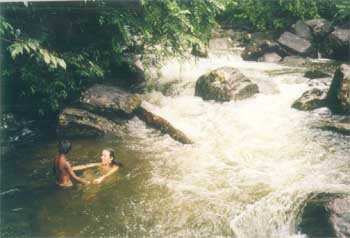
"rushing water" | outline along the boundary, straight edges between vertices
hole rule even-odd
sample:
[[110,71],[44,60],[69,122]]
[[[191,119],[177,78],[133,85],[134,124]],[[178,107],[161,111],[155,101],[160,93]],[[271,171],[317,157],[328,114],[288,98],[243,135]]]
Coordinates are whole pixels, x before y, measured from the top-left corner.
[[[57,141],[54,139],[19,149],[14,153],[3,158],[1,172],[2,183],[1,192],[1,229],[2,237],[36,236],[53,237],[263,237],[286,237],[303,236],[297,229],[301,212],[307,200],[320,193],[330,193],[349,192],[350,178],[350,146],[348,137],[314,128],[322,115],[315,113],[296,111],[289,106],[309,87],[301,73],[282,73],[291,69],[273,64],[245,62],[233,54],[211,55],[210,59],[190,60],[180,64],[176,59],[163,66],[159,89],[164,89],[164,94],[158,91],[146,94],[144,98],[155,105],[159,113],[196,142],[192,145],[183,145],[145,126],[143,122],[134,117],[128,124],[129,134],[128,138],[73,139],[73,151],[69,156],[74,164],[96,161],[102,147],[115,147],[119,158],[126,164],[115,177],[98,186],[77,186],[73,189],[59,190],[53,186],[51,168],[52,158],[55,154]],[[252,98],[241,101],[220,103],[206,101],[193,96],[196,78],[209,71],[223,65],[236,67],[259,84],[261,93]]]

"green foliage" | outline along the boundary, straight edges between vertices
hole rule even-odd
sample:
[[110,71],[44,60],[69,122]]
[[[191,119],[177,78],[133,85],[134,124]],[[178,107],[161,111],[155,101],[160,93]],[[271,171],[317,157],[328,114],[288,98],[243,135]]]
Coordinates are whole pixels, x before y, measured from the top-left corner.
[[155,58],[184,53],[190,47],[195,44],[208,42],[212,27],[216,24],[215,17],[222,8],[224,0],[195,0],[191,1],[173,0],[156,1],[152,0],[140,1],[93,1],[49,3],[51,2],[29,3],[27,7],[20,3],[1,3],[2,15],[0,21],[1,53],[1,78],[6,86],[5,90],[8,100],[9,108],[15,108],[14,105],[21,105],[25,108],[31,105],[33,114],[43,116],[54,115],[68,103],[78,98],[83,89],[103,78],[118,78],[118,69],[126,63],[129,56],[140,54],[144,62]]
[[339,21],[349,22],[350,20],[350,2],[347,0],[336,0],[336,7],[338,11],[337,12],[336,17],[338,20]]
[[332,21],[345,21],[349,19],[350,10],[349,9],[350,2],[347,0],[268,0],[264,1],[260,0],[228,0],[227,2],[225,11],[220,16],[220,20],[230,24],[240,25],[244,25],[251,30],[267,31],[272,30],[282,30],[299,20],[304,20],[322,17]]
[[61,58],[56,56],[57,54],[48,51],[48,50],[41,47],[38,41],[31,39],[27,39],[29,40],[18,40],[9,46],[9,49],[12,59],[14,59],[19,55],[28,54],[28,56],[32,57],[36,57],[37,59],[42,60],[50,67],[55,68],[60,67],[65,70],[66,69],[66,65],[65,61]]

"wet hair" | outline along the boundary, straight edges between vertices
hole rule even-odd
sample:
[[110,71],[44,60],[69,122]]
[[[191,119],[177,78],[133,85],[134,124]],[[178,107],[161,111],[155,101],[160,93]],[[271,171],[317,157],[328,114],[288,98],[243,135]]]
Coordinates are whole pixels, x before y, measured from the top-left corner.
[[58,148],[59,154],[69,154],[67,153],[71,150],[71,146],[72,147],[70,142],[68,140],[64,140],[60,142],[59,145],[59,150]]
[[115,150],[114,150],[110,148],[108,148],[104,149],[104,150],[108,151],[110,156],[112,159],[111,163],[114,165],[121,167],[123,166],[122,162],[118,160],[115,159]]

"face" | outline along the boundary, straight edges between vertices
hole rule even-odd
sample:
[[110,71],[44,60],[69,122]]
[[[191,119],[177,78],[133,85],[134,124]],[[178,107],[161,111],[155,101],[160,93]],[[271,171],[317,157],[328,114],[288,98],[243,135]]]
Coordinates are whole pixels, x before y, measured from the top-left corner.
[[102,164],[106,165],[111,163],[112,162],[112,158],[110,156],[110,152],[107,150],[103,150],[101,154],[101,160]]

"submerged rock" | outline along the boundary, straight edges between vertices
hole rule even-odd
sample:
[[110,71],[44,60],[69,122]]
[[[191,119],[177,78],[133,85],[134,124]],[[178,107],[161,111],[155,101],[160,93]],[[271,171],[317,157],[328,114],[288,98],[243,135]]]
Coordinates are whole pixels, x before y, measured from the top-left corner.
[[284,58],[283,59],[281,63],[289,66],[305,66],[308,62],[308,60],[302,57],[298,56],[287,56]]
[[315,57],[316,55],[315,50],[312,45],[309,41],[294,34],[290,32],[285,32],[279,37],[278,41],[280,44],[292,53],[294,53],[298,54],[302,56],[308,56]]
[[309,70],[305,72],[304,77],[311,79],[322,78],[327,77],[331,77],[331,75],[327,73],[317,69],[311,69],[313,70]]
[[58,134],[63,135],[68,137],[81,136],[99,136],[107,133],[111,133],[120,136],[125,134],[126,127],[120,123],[110,120],[106,118],[84,110],[76,108],[66,108],[60,113],[58,122],[59,126],[58,130]]
[[326,101],[327,91],[316,88],[307,91],[303,93],[303,95],[292,104],[292,107],[299,110],[308,111],[313,110],[317,108],[323,107],[326,105]]
[[346,114],[350,114],[350,65],[348,64],[342,64],[337,70],[334,75],[329,91],[328,90],[327,101],[328,107],[335,113]]
[[126,114],[126,115],[131,114],[139,107],[141,103],[141,99],[137,95],[128,93],[118,87],[96,84],[83,93],[80,101],[83,107],[91,111],[106,112],[113,112],[117,113]]
[[207,74],[203,75],[197,80],[195,90],[195,95],[201,97],[205,100],[227,101],[234,100],[241,100],[252,96],[259,92],[258,86],[249,79],[242,74],[239,70],[231,67],[221,67]]
[[163,133],[165,133],[169,135],[174,139],[184,144],[191,144],[193,143],[183,132],[176,128],[170,123],[165,119],[158,114],[151,104],[144,101],[143,101],[141,105],[138,109],[137,112],[137,116],[142,120],[146,122],[146,124],[161,131]]
[[332,131],[341,134],[346,135],[350,135],[350,118],[345,118],[340,120],[332,119],[328,119],[320,121],[319,125],[317,126],[316,127],[323,130]]

